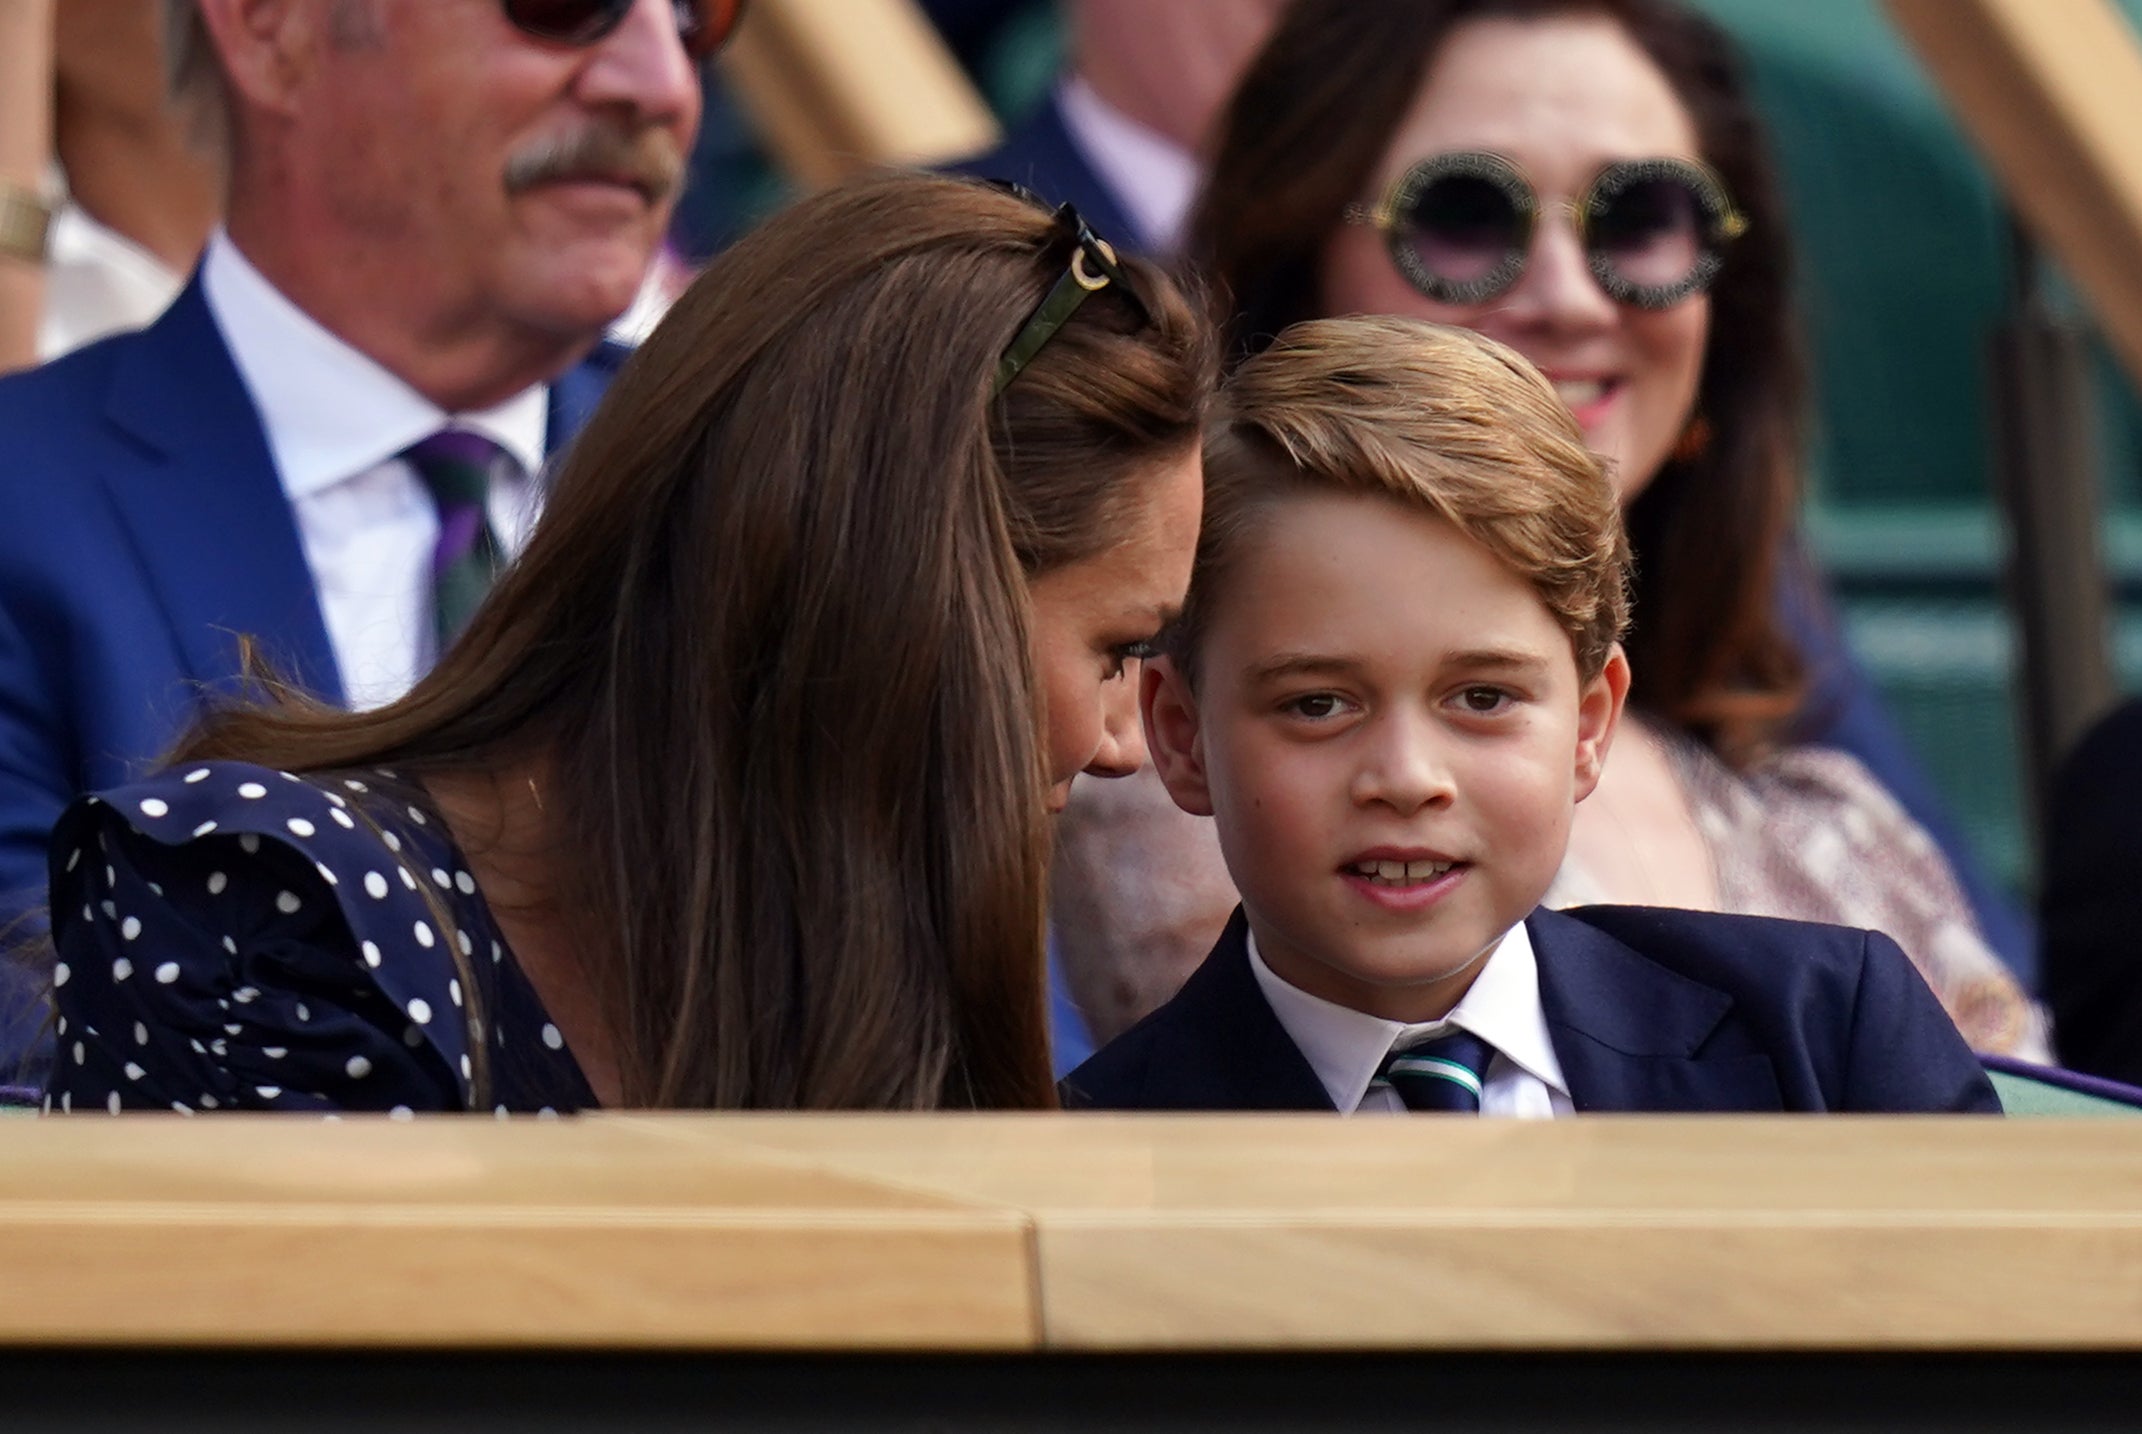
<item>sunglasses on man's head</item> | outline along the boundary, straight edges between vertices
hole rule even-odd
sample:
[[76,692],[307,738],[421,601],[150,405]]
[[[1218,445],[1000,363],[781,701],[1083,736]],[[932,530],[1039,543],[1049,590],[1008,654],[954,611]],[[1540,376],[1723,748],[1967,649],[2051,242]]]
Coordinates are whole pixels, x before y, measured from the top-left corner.
[[1696,161],[1664,158],[1621,161],[1604,166],[1580,198],[1550,206],[1516,165],[1496,153],[1465,151],[1424,158],[1399,177],[1373,211],[1351,207],[1348,220],[1374,225],[1383,235],[1395,264],[1413,287],[1432,299],[1455,305],[1477,304],[1501,295],[1516,284],[1528,262],[1540,212],[1551,206],[1567,211],[1585,251],[1590,271],[1604,292],[1621,303],[1645,309],[1665,309],[1708,287],[1722,266],[1725,247],[1748,227],[1712,170]]
[[[526,34],[555,43],[578,46],[592,45],[616,30],[639,0],[501,0],[507,19]],[[670,0],[680,40],[693,59],[703,59],[716,53],[733,33],[743,7],[743,0]]]

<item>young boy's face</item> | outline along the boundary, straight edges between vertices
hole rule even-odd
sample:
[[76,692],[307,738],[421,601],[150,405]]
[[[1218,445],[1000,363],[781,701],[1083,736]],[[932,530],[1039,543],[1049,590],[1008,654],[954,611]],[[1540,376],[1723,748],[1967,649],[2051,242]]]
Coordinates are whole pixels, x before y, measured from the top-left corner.
[[1617,647],[1601,675],[1580,683],[1569,637],[1528,582],[1446,522],[1381,497],[1322,494],[1289,499],[1262,517],[1229,575],[1205,629],[1196,694],[1168,662],[1149,664],[1143,696],[1155,764],[1179,805],[1212,816],[1261,954],[1276,973],[1306,992],[1396,1021],[1424,1021],[1447,1014],[1500,936],[1535,907],[1563,858],[1574,806],[1594,788],[1627,686],[1627,666]]

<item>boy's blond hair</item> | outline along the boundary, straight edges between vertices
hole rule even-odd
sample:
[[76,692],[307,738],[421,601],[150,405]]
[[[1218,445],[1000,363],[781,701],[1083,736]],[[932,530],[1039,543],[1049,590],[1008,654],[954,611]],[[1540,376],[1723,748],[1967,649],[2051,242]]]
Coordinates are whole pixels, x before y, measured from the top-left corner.
[[1601,464],[1552,386],[1514,350],[1468,330],[1384,315],[1296,323],[1228,379],[1204,440],[1205,511],[1189,598],[1168,650],[1195,686],[1199,643],[1233,561],[1280,500],[1321,492],[1380,495],[1448,522],[1529,582],[1570,637],[1580,678],[1596,677],[1627,624],[1629,558],[1617,500]]

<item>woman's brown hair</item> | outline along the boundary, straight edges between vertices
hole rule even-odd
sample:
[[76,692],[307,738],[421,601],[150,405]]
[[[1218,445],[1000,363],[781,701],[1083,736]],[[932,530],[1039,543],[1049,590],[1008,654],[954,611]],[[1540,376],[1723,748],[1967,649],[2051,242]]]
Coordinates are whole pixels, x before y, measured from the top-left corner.
[[1211,383],[1210,333],[1197,308],[1151,266],[1125,261],[1138,302],[1109,287],[1091,295],[998,399],[991,396],[996,361],[1070,259],[1060,227],[1032,203],[968,181],[885,174],[836,187],[775,216],[712,264],[629,363],[565,461],[530,545],[441,664],[400,703],[364,714],[270,706],[221,715],[183,752],[316,770],[388,765],[405,778],[492,771],[544,759],[543,809],[558,840],[557,901],[596,956],[583,971],[614,1041],[628,1105],[838,1109],[1053,1106],[1045,1027],[1043,927],[1049,845],[1039,687],[1030,657],[1027,579],[1106,548],[1157,462],[1193,447]]
[[1804,378],[1790,310],[1788,244],[1783,206],[1732,44],[1714,24],[1674,0],[1297,0],[1245,76],[1225,114],[1212,172],[1191,222],[1190,248],[1233,311],[1228,332],[1237,351],[1253,350],[1289,324],[1320,315],[1318,259],[1349,204],[1366,200],[1380,159],[1452,31],[1474,20],[1602,15],[1616,22],[1661,70],[1692,119],[1701,151],[1749,222],[1711,290],[1712,324],[1696,403],[1710,440],[1670,459],[1625,514],[1636,563],[1633,628],[1627,646],[1636,680],[1631,702],[1704,742],[1728,762],[1744,764],[1778,741],[1798,711],[1805,685],[1801,656],[1777,619],[1778,583],[1797,503]]

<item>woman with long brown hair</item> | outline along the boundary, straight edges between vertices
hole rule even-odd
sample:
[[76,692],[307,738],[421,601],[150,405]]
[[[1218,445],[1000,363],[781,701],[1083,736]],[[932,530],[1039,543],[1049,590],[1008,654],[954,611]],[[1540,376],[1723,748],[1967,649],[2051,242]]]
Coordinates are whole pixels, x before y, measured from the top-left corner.
[[829,190],[775,217],[712,265],[630,363],[564,464],[534,539],[436,670],[400,703],[359,715],[272,701],[213,719],[156,778],[79,801],[56,828],[51,864],[60,1050],[49,1092],[56,1107],[562,1110],[585,1106],[816,1108],[1046,1107],[1054,1103],[1044,1031],[1042,928],[1051,816],[1076,773],[1134,771],[1141,749],[1112,726],[1124,672],[1182,600],[1200,508],[1195,438],[1210,382],[1207,326],[1158,271],[1116,255],[1070,214],[965,181],[888,175]]
[[[1785,216],[1733,52],[1718,28],[1675,0],[1362,0],[1292,7],[1232,99],[1188,246],[1231,300],[1234,350],[1251,350],[1296,320],[1335,313],[1397,313],[1473,328],[1513,346],[1551,379],[1617,482],[1636,559],[1631,711],[1599,791],[1582,806],[1554,904],[1604,900],[1747,912],[1881,928],[1903,943],[1979,1049],[2042,1050],[2038,1016],[1987,946],[1944,853],[1861,760],[1866,694],[1838,690],[1842,644],[1807,612],[1821,606],[1814,577],[1794,568],[1803,383],[1792,326]],[[1134,905],[1109,895],[1107,871],[1159,890],[1148,851],[1108,852],[1111,828],[1136,831],[1139,817],[1079,813],[1059,923],[1074,978],[1080,974],[1078,917]],[[1085,993],[1134,985],[1087,976]],[[1232,893],[1215,893],[1207,914],[1224,912]],[[1095,812],[1130,800],[1112,792]]]

